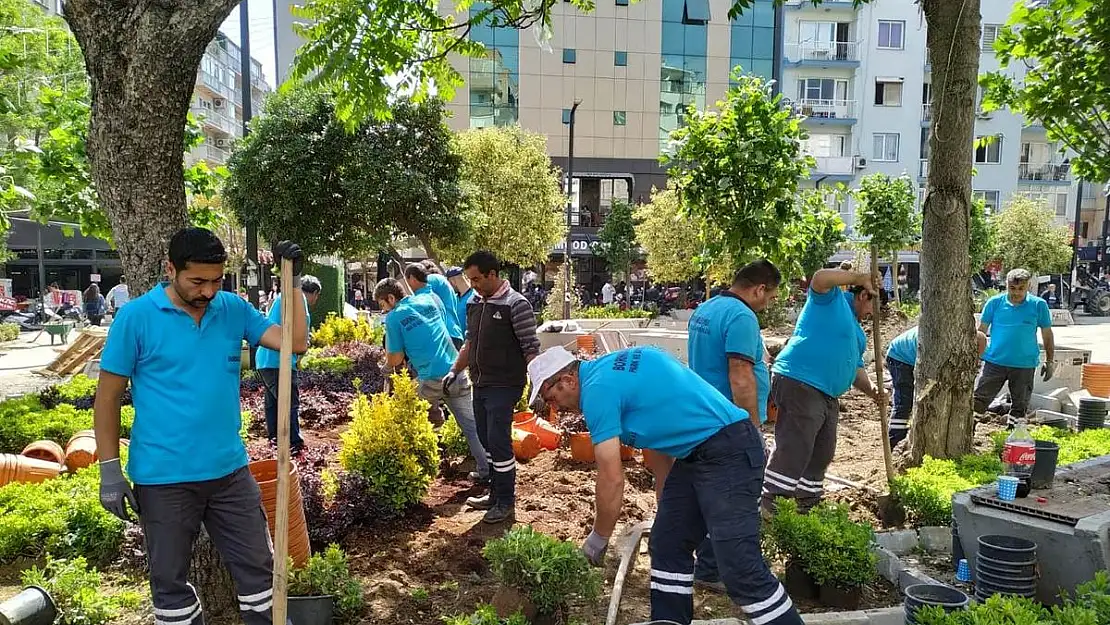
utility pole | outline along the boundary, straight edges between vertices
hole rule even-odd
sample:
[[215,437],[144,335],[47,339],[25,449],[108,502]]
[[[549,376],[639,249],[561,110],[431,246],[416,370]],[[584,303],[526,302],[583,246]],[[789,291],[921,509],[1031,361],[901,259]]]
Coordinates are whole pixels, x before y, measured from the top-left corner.
[[[250,28],[248,0],[241,0],[239,5],[240,31],[240,56],[241,74],[240,78],[242,119],[242,137],[245,138],[249,133],[249,123],[252,117],[251,59],[250,48]],[[248,221],[245,225],[246,247],[246,253],[248,265],[253,265],[258,279],[258,284],[252,286],[248,283],[247,287],[249,301],[255,308],[259,307],[259,288],[263,285],[262,270],[258,254],[258,233],[257,224]],[[255,350],[251,349],[250,354],[250,365],[253,370],[255,364]]]
[[1070,287],[1068,291],[1068,302],[1070,306],[1073,302],[1076,286],[1080,244],[1079,243],[1083,194],[1084,186],[1084,181],[1080,180],[1077,183],[1075,213],[1073,221],[1073,255],[1070,274]]
[[1110,259],[1107,258],[1108,244],[1110,241],[1110,183],[1104,190],[1106,198],[1105,210],[1101,233],[1099,263],[1098,265],[1102,275],[1105,275],[1108,267],[1110,267]]
[[565,283],[563,309],[563,319],[569,319],[571,311],[571,300],[573,296],[571,280],[571,265],[572,261],[571,252],[571,234],[574,187],[573,183],[574,161],[574,137],[576,110],[581,103],[581,99],[576,99],[570,109],[567,176],[567,189],[568,201],[566,214],[567,218],[567,228],[565,246]]

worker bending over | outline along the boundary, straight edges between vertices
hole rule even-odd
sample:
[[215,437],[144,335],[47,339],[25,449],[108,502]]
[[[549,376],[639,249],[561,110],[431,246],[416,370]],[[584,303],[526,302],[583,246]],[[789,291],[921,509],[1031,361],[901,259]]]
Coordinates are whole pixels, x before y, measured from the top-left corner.
[[[222,290],[227,255],[221,241],[208,230],[187,227],[170,239],[166,269],[170,282],[160,284],[120,309],[105,342],[95,402],[95,428],[100,467],[100,501],[107,510],[126,521],[134,511],[142,527],[148,562],[154,621],[161,625],[186,625],[204,622],[201,604],[187,577],[195,539],[203,524],[234,580],[242,619],[248,625],[271,624],[273,556],[259,487],[247,467],[248,457],[240,436],[240,354],[243,341],[280,351],[282,330],[236,294]],[[299,246],[283,240],[274,250],[275,260],[292,259],[294,278],[282,290],[296,302],[291,319],[293,352],[304,353],[307,348],[306,314],[301,287],[302,253]],[[135,412],[127,470],[134,487],[125,479],[119,460],[120,400],[130,379]]]
[[438,273],[438,267],[429,259],[419,263],[415,263],[408,266],[405,271],[405,277],[408,284],[414,294],[421,293],[433,294],[440,299],[443,307],[444,321],[452,341],[457,349],[461,348],[464,335],[458,317],[458,301],[454,290],[446,278]]
[[541,394],[547,404],[583,413],[594,445],[597,466],[595,522],[582,548],[590,562],[600,566],[623,504],[624,479],[620,453],[621,443],[653,452],[652,461],[670,464],[666,478],[650,538],[651,620],[688,624],[693,620],[694,550],[709,534],[719,560],[720,576],[731,599],[758,625],[798,625],[802,623],[790,599],[765,562],[759,545],[760,521],[758,502],[764,459],[763,440],[748,414],[667,353],[652,347],[638,347],[613,352],[593,361],[581,362],[560,346],[543,352],[528,365],[533,397]]
[[867,341],[859,322],[870,317],[878,291],[871,273],[858,273],[834,269],[824,269],[816,272],[812,278],[806,301],[797,321],[793,335],[774,363],[771,397],[779,411],[775,428],[775,447],[765,472],[762,506],[765,513],[773,513],[775,497],[796,498],[800,510],[805,512],[822,498],[825,473],[835,454],[839,409],[838,398],[853,386],[878,401],[879,394],[871,385],[862,358]]

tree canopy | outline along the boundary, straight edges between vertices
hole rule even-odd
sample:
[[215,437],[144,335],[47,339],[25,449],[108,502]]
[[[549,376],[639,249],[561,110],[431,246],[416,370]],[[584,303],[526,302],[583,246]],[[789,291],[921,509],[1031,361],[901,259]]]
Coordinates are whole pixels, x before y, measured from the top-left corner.
[[972,201],[971,205],[969,249],[970,266],[974,272],[980,270],[991,258],[994,246],[994,233],[988,221],[984,198],[979,198]]
[[635,220],[633,206],[625,200],[614,198],[611,209],[598,233],[598,241],[594,248],[594,252],[606,261],[611,272],[623,276],[623,280],[630,280],[631,264],[638,254],[636,242]]
[[779,269],[788,277],[809,277],[818,270],[823,268],[846,240],[845,225],[838,212],[829,208],[831,199],[840,200],[846,196],[846,190],[838,187],[808,190],[799,194],[798,202],[801,218],[792,223],[787,239],[800,242],[798,249],[794,249],[790,259],[796,259],[795,263],[785,264]]
[[338,119],[332,94],[324,90],[301,87],[278,94],[268,100],[264,114],[253,122],[251,134],[238,144],[232,155],[222,199],[241,222],[254,221],[263,237],[273,240],[287,238],[298,241],[309,254],[339,253],[355,256],[387,248],[394,236],[411,235],[423,241],[461,228],[459,170],[461,159],[451,151],[451,134],[444,124],[441,101],[430,99],[418,104],[403,99],[395,102],[389,121],[368,121],[350,134]]
[[857,209],[857,230],[883,253],[894,252],[913,243],[920,235],[920,219],[915,210],[915,190],[913,182],[905,175],[892,179],[881,172],[863,177],[855,195],[859,202]]
[[709,280],[722,281],[729,279],[733,270],[731,259],[727,254],[707,255],[706,250],[709,245],[708,239],[719,239],[720,233],[702,217],[687,214],[675,190],[653,190],[649,202],[635,209],[634,214],[636,239],[646,254],[648,274],[657,282],[683,282],[704,274]]
[[994,246],[992,256],[1000,261],[1005,269],[1025,268],[1035,275],[1058,273],[1067,269],[1073,256],[1072,238],[1067,226],[1056,224],[1054,211],[1044,203],[1020,196],[1015,196],[1009,200],[1001,211],[990,216],[989,222],[993,235]]
[[448,230],[434,242],[446,257],[459,262],[476,249],[490,249],[504,262],[525,266],[545,261],[553,246],[566,235],[565,214],[566,198],[562,192],[558,174],[547,155],[546,138],[542,135],[511,126],[474,129],[458,134],[453,144],[461,161],[460,176],[465,206],[463,216],[466,227]]
[[[993,47],[1002,69],[984,75],[979,80],[984,87],[983,110],[1007,107],[1044,126],[1049,139],[1061,142],[1077,154],[1071,162],[1075,172],[1083,179],[1099,181],[1110,180],[1110,84],[1107,80],[1106,60],[1110,55],[1110,2],[1103,0],[1050,0],[1040,3],[1015,3],[1008,22],[998,35]],[[1015,79],[1007,70],[1017,69],[1019,74]]]

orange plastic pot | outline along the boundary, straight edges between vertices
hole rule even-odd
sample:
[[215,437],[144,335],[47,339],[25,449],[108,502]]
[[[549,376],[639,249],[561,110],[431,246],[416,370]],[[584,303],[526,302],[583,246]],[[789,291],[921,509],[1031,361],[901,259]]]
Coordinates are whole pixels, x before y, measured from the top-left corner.
[[[303,567],[307,562],[311,554],[302,498],[296,464],[291,463],[289,477],[289,505],[288,551],[296,566]],[[258,484],[261,492],[261,497],[268,523],[271,536],[275,533],[277,502],[277,459],[266,459],[253,462],[248,465],[252,475]]]
[[512,429],[512,443],[514,454],[517,460],[524,461],[530,460],[538,455],[542,449],[538,437],[534,433],[514,427]]
[[1102,397],[1110,397],[1110,364],[1102,363],[1089,363],[1083,365],[1081,377],[1081,386],[1095,396]]
[[22,451],[20,455],[30,458],[53,462],[59,465],[65,464],[65,453],[61,446],[52,440],[39,440],[28,444]]
[[577,461],[591,463],[595,461],[594,448],[592,441],[588,432],[574,433],[569,436],[571,452],[572,458]]
[[596,347],[596,340],[594,336],[589,334],[585,335],[579,335],[576,339],[576,346],[579,351],[589,354],[595,353]]
[[635,448],[623,444],[620,446],[621,460],[624,461],[629,461],[634,460],[635,456]]
[[96,443],[94,431],[90,429],[77,432],[68,440],[65,451],[65,465],[71,473],[91,465],[97,460]]
[[38,459],[20,455],[8,454],[0,454],[0,486],[17,482],[23,482],[36,483],[57,477],[62,468],[59,463],[51,461]]
[[554,450],[558,448],[563,433],[557,428],[547,421],[537,416],[530,412],[522,412],[514,414],[514,427],[534,434],[538,437],[541,447],[548,450]]
[[775,423],[777,420],[778,411],[777,406],[770,398],[768,398],[767,405],[767,423]]

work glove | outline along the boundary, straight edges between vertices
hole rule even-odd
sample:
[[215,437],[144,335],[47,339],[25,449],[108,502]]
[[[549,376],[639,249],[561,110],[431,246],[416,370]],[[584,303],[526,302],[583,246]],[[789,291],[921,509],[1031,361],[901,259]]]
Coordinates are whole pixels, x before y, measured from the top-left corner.
[[442,378],[442,390],[444,395],[448,394],[451,387],[458,378],[458,374],[454,371],[450,371]]
[[100,501],[103,507],[121,520],[128,521],[132,520],[129,510],[138,515],[140,511],[131,485],[124,476],[119,457],[111,460],[99,462],[100,474]]
[[293,266],[293,281],[292,288],[300,288],[300,281],[304,267],[304,256],[300,246],[288,240],[280,241],[274,248],[273,253],[276,264],[280,265],[282,259],[291,259]]
[[602,566],[604,561],[604,555],[608,545],[609,539],[598,534],[593,530],[582,545],[582,551],[592,566]]
[[1046,361],[1041,367],[1041,371],[1040,371],[1043,381],[1047,382],[1053,377],[1054,373],[1054,361]]

